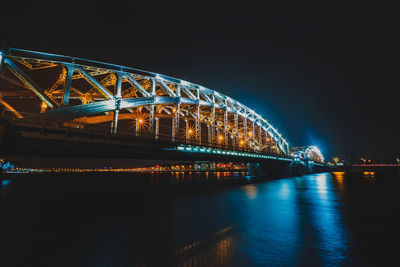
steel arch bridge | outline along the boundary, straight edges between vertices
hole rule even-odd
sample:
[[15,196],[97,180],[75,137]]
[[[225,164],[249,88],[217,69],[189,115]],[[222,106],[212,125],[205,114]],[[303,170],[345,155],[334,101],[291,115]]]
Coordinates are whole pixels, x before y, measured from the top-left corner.
[[36,125],[51,125],[63,128],[86,129],[93,131],[104,131],[113,134],[128,133],[137,137],[143,136],[157,140],[164,139],[176,143],[197,146],[225,148],[238,151],[244,151],[288,157],[290,153],[288,143],[270,123],[250,108],[226,95],[202,86],[182,80],[151,72],[112,64],[72,57],[12,48],[4,48],[0,53],[1,66],[0,77],[0,103],[3,108],[3,116],[17,124]]
[[300,160],[311,160],[314,162],[318,163],[323,164],[325,160],[321,152],[317,146],[305,146],[303,147],[295,147],[290,149],[292,157],[293,156],[296,160],[296,158]]

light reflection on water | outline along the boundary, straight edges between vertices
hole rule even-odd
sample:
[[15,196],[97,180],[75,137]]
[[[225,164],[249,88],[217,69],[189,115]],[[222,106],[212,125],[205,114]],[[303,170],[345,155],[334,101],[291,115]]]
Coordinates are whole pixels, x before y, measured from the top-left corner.
[[[243,177],[247,184],[215,190],[203,191],[187,194],[179,194],[174,191],[145,192],[127,198],[103,199],[111,190],[110,185],[121,183],[122,187],[117,187],[117,196],[124,188],[131,194],[137,185],[131,186],[124,181],[106,179],[106,191],[97,198],[83,197],[73,201],[64,195],[57,200],[49,198],[33,201],[7,200],[2,202],[7,214],[14,214],[5,219],[7,230],[2,237],[8,245],[4,260],[15,261],[15,266],[23,266],[33,262],[38,266],[76,266],[75,257],[82,266],[310,266],[340,266],[353,264],[353,251],[363,251],[362,245],[352,249],[354,231],[362,231],[355,236],[365,236],[381,228],[374,225],[363,232],[363,221],[374,213],[368,208],[361,215],[362,220],[351,218],[361,212],[359,207],[365,204],[365,199],[358,200],[363,197],[370,200],[373,195],[359,193],[367,179],[380,179],[377,173],[363,173],[350,177],[348,173],[339,172],[314,174],[255,183],[242,172],[230,174],[223,172],[191,173],[175,172],[166,174],[154,174],[147,176],[155,182],[167,180],[182,182],[204,180],[213,180]],[[34,183],[24,187],[30,190],[35,189],[37,193],[47,190],[55,195],[65,193],[66,187],[83,187],[82,179],[75,183],[69,180],[57,187],[55,183],[44,182],[36,188]],[[45,260],[37,257],[44,251],[61,244],[69,244],[47,255]],[[396,210],[386,207],[389,215],[396,214]],[[355,227],[347,225],[349,221],[355,223],[362,222]],[[25,257],[15,257],[13,250]],[[393,224],[397,226],[396,220],[389,216]],[[60,259],[70,259],[64,265]],[[351,211],[342,212],[345,206]],[[384,194],[386,198],[396,194]],[[88,183],[91,189],[95,184]],[[11,183],[7,189],[16,185]],[[384,213],[379,219],[387,217]],[[388,225],[385,220],[382,225]]]
[[5,187],[11,183],[11,180],[3,180],[1,184],[4,188]]
[[[337,198],[332,181],[333,175],[329,173],[323,173],[299,177],[276,180],[260,184],[252,184],[243,186],[241,191],[233,190],[228,194],[229,202],[232,207],[229,212],[237,226],[235,233],[229,237],[229,257],[226,259],[226,251],[215,251],[210,255],[220,255],[225,261],[218,261],[217,266],[230,266],[233,259],[247,265],[264,266],[294,266],[299,265],[340,266],[346,258],[348,236],[342,221],[342,215],[337,203]],[[199,263],[199,253],[196,253],[194,261],[186,260],[184,266],[206,266]],[[208,246],[203,250],[209,252],[214,246]],[[209,259],[209,255],[204,258]]]
[[371,179],[375,178],[375,172],[369,171],[367,172],[363,172],[363,176],[366,178],[371,178]]

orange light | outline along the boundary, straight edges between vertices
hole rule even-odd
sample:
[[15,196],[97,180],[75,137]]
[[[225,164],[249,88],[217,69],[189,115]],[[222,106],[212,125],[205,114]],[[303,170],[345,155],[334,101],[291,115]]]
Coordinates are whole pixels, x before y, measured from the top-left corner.
[[188,131],[189,134],[192,134],[193,132],[192,128],[191,130],[190,128]]
[[240,144],[243,145],[244,143],[243,139],[242,141],[241,139]]
[[138,121],[140,124],[143,123],[143,119],[141,117]]
[[221,135],[219,135],[218,138],[221,142],[223,140],[223,136]]
[[45,112],[48,106],[46,103],[47,102],[42,102],[41,109],[41,113]]

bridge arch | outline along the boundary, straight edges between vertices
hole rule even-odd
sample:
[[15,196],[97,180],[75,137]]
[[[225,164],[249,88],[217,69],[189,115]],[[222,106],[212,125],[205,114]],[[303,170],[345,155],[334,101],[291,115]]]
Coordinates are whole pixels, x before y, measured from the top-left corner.
[[[111,131],[115,134],[126,129],[125,121],[130,121],[135,135],[150,134],[159,139],[162,131],[174,141],[180,141],[200,145],[210,145],[217,144],[242,149],[248,149],[253,151],[289,155],[289,145],[279,132],[266,120],[250,108],[226,95],[197,84],[160,74],[117,65],[71,57],[11,48],[1,51],[2,64],[1,77],[4,84],[1,88],[1,103],[6,110],[13,114],[15,120],[19,123],[40,123],[44,122],[64,127],[74,127],[87,128],[105,124],[109,126],[111,121]],[[39,104],[41,108],[33,107],[26,99]]]
[[323,164],[324,162],[324,158],[321,152],[317,146],[306,146],[302,147],[297,147],[291,148],[291,154],[294,158],[298,158],[302,160],[311,160],[314,162]]

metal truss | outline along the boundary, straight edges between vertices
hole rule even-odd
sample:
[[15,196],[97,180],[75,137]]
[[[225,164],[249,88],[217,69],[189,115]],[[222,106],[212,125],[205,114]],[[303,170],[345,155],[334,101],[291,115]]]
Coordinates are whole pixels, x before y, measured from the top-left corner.
[[[15,115],[16,119],[22,122],[44,121],[61,125],[86,125],[111,121],[111,133],[117,134],[118,121],[128,119],[135,120],[136,127],[135,134],[140,134],[140,115],[147,119],[147,130],[154,135],[155,139],[159,138],[162,117],[172,119],[170,135],[173,141],[183,135],[186,141],[200,145],[202,141],[202,124],[204,129],[203,145],[215,144],[250,149],[256,152],[265,152],[289,155],[289,144],[271,124],[253,110],[228,96],[200,85],[152,72],[90,60],[6,47],[0,53],[2,80],[19,88],[18,93],[13,93],[12,86],[7,89],[1,88],[1,105]],[[39,98],[42,103],[42,113],[22,111],[11,105],[14,95]],[[53,78],[48,78],[46,89],[42,89],[46,81],[36,82],[30,77],[41,71],[52,71]],[[32,94],[27,96],[26,89]]]
[[314,146],[305,146],[303,147],[295,147],[290,149],[291,153],[294,158],[305,159],[311,160],[318,163],[324,163],[324,158],[321,152],[318,147]]

